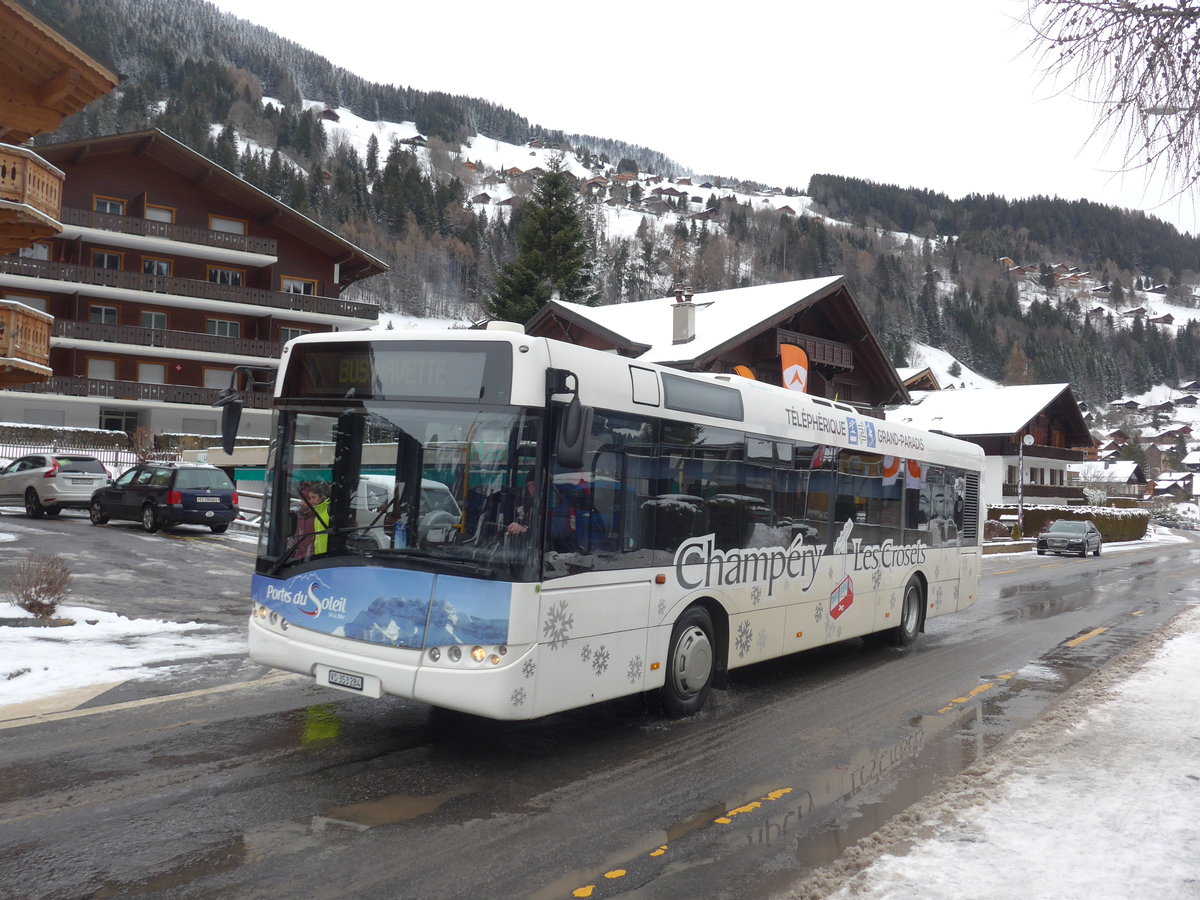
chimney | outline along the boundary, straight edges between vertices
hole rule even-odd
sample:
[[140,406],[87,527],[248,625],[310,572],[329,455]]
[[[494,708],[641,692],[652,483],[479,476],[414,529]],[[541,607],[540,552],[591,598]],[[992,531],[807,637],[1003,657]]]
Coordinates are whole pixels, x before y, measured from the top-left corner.
[[692,301],[693,293],[692,288],[676,284],[675,289],[675,296],[676,302],[673,306],[673,344],[683,344],[692,341],[695,337],[695,306]]

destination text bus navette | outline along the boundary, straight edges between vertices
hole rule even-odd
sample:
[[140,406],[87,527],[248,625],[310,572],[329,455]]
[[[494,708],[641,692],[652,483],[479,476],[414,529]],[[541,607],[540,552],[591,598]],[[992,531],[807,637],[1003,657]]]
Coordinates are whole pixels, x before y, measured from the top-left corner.
[[260,663],[313,676],[322,685],[374,697],[390,694],[499,719],[529,718],[639,692],[657,691],[667,712],[682,717],[700,709],[711,687],[731,669],[857,636],[876,634],[903,646],[913,643],[929,618],[967,608],[977,596],[980,568],[982,450],[973,444],[870,417],[853,407],[734,376],[696,375],[504,329],[495,330],[308,335],[286,345],[275,387],[276,424],[267,463],[264,509],[249,631],[250,655]]

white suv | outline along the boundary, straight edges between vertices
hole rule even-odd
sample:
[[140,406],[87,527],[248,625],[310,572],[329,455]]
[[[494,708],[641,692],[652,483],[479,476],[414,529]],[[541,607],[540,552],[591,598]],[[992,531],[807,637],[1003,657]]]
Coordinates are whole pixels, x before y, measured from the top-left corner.
[[0,471],[0,505],[23,505],[29,518],[38,518],[44,515],[55,516],[64,508],[87,509],[94,491],[109,484],[112,480],[103,464],[96,457],[63,453],[31,454],[15,459]]

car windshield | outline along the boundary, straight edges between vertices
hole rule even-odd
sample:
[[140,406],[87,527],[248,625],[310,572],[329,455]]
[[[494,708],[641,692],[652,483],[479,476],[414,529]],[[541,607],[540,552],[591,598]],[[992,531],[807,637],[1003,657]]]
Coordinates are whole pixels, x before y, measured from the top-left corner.
[[316,557],[369,557],[382,563],[505,578],[534,578],[538,559],[531,540],[519,538],[527,529],[509,529],[513,522],[536,514],[525,498],[541,428],[542,412],[505,407],[484,408],[467,405],[427,405],[369,401],[350,408],[280,412],[277,428],[277,448],[269,460],[264,508],[267,519],[260,543],[260,555],[274,572]]
[[1061,520],[1053,523],[1047,530],[1048,533],[1065,534],[1081,534],[1085,532],[1086,526],[1084,522],[1074,521],[1062,521]]
[[211,489],[222,490],[233,490],[233,485],[228,476],[222,471],[218,469],[181,469],[176,472],[175,486],[177,490]]
[[56,456],[55,458],[60,470],[65,473],[82,473],[107,475],[107,471],[99,460],[91,457]]

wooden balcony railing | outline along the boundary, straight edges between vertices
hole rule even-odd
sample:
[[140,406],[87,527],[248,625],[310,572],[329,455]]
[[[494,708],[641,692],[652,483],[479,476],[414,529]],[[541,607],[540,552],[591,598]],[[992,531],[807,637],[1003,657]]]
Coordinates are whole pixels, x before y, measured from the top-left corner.
[[[1032,459],[1049,459],[1073,462],[1079,462],[1083,460],[1083,449],[1061,448],[1035,444],[1024,448],[1023,455],[1027,462]],[[1016,441],[1005,441],[1002,450],[1003,455],[1015,457],[1019,456],[1019,448]]]
[[63,177],[62,172],[28,149],[0,143],[0,200],[29,205],[52,219],[60,221]]
[[0,143],[0,254],[28,246],[36,240],[52,237],[61,231],[60,223],[63,173],[30,150]]
[[53,336],[143,346],[271,358],[279,358],[282,348],[282,342],[235,338],[199,333],[102,324],[69,320],[59,320],[54,323]]
[[277,240],[269,238],[220,232],[197,227],[176,225],[133,216],[115,215],[67,207],[61,211],[61,221],[66,224],[136,235],[162,238],[171,240],[273,256],[277,255]]
[[0,273],[24,275],[29,277],[52,279],[80,284],[105,286],[152,293],[163,293],[292,311],[314,312],[323,314],[363,319],[376,319],[380,311],[377,305],[332,298],[218,284],[206,281],[76,265],[42,260],[27,259],[9,256],[0,258]]
[[[17,386],[16,390],[37,393],[63,394],[67,396],[105,398],[120,400],[142,400],[210,406],[219,396],[219,389],[193,386],[120,381],[68,376],[53,376],[46,382]],[[271,407],[272,393],[263,391],[243,392],[246,408],[267,409]]]
[[832,341],[783,329],[776,329],[777,345],[788,344],[798,346],[805,350],[812,365],[820,364],[841,369],[852,370],[854,366],[854,356],[852,348],[846,344]]
[[0,300],[0,387],[9,387],[47,378],[46,370],[49,366],[49,339],[53,317],[18,302]]

